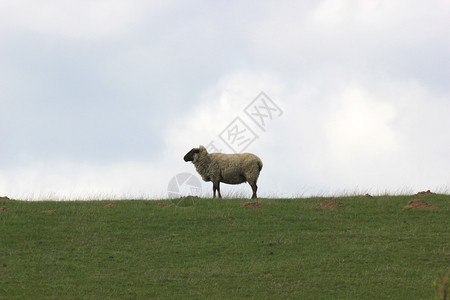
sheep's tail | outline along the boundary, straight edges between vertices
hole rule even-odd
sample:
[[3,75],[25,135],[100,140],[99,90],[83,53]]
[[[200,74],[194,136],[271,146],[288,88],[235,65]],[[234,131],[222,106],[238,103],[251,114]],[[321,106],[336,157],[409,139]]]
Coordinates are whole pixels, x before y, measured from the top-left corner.
[[261,171],[263,166],[263,164],[261,160],[259,159],[257,164],[259,168],[259,171]]

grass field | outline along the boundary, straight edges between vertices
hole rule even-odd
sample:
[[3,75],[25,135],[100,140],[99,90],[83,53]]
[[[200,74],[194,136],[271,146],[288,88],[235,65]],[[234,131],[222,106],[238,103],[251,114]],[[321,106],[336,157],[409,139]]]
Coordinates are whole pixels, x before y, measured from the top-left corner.
[[441,209],[403,209],[414,196],[345,197],[332,199],[342,204],[338,207],[323,208],[317,205],[328,198],[288,199],[258,199],[263,208],[243,208],[246,199],[193,199],[154,201],[131,200],[117,201],[29,202],[6,200],[0,201],[0,205],[8,208],[0,211],[0,299],[136,299],[161,298],[184,299],[188,298],[321,299],[437,299],[444,297],[435,290],[443,287],[450,268],[450,195],[433,195],[420,197]]

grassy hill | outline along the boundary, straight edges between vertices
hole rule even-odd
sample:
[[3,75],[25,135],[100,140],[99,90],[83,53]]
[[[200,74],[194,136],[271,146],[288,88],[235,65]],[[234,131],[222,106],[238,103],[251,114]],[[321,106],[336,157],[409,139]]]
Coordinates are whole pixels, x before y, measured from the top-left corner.
[[[286,199],[258,199],[260,206],[253,204],[244,206],[246,199],[196,199],[190,198],[160,201],[125,200],[117,201],[27,202],[7,200],[0,201],[0,223],[0,299],[70,299],[85,298],[93,299],[204,298],[229,298],[350,299],[430,299],[442,297],[437,290],[442,289],[450,268],[450,195],[432,195],[427,196],[382,196],[370,198],[358,197],[328,198]],[[440,209],[405,209],[406,204],[417,197]]]

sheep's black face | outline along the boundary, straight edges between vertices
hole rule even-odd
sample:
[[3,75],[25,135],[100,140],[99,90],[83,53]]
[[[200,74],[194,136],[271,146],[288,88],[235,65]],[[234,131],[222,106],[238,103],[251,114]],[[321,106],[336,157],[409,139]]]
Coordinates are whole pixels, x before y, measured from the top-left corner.
[[186,162],[191,161],[195,160],[194,159],[194,154],[198,153],[201,151],[197,148],[194,148],[188,152],[184,157],[184,159]]

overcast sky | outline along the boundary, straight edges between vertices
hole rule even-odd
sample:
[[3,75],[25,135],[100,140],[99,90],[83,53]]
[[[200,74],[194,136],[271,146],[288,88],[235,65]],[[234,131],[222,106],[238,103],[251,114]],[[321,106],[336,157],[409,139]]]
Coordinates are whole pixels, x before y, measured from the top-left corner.
[[[168,184],[173,177],[184,172],[196,174],[194,166],[183,161],[183,157],[191,148],[212,143],[224,152],[242,151],[228,139],[233,126],[240,126],[253,134],[244,150],[259,155],[264,163],[259,182],[259,195],[265,197],[286,197],[368,192],[372,194],[414,192],[426,189],[450,192],[450,2],[446,0],[418,1],[347,0],[325,1],[120,1],[0,0],[0,196],[30,199],[56,198],[63,199],[106,197],[167,197]],[[224,197],[237,192],[249,198],[252,190],[247,184],[223,188]],[[212,195],[212,183],[202,183],[203,196]]]

